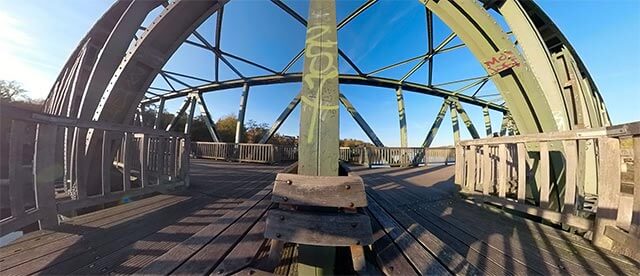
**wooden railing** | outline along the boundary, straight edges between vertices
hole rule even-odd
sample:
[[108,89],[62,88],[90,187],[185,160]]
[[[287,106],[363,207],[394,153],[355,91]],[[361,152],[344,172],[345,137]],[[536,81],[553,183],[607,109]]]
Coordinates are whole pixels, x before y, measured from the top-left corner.
[[[493,138],[462,141],[456,147],[455,181],[471,199],[515,210],[553,222],[570,226],[587,231],[592,231],[594,244],[610,249],[615,242],[620,247],[635,245],[639,249],[638,240],[640,233],[640,162],[636,161],[640,155],[640,122],[634,123],[604,128],[579,130],[563,132]],[[622,170],[621,139],[633,139],[632,143],[625,143],[626,152],[631,151],[632,144],[634,158],[632,192],[621,186],[621,174],[629,174],[629,169]],[[595,202],[595,207],[582,188],[592,174],[597,176],[597,195],[593,195]],[[586,148],[591,144],[595,150],[595,155],[590,155]],[[589,162],[593,162],[595,172],[585,168]]]
[[[80,121],[76,119],[54,116],[27,111],[3,104],[0,108],[0,116],[3,131],[0,141],[2,145],[0,160],[7,166],[2,166],[0,193],[2,197],[0,203],[0,236],[19,230],[37,222],[41,228],[58,225],[58,214],[68,214],[76,210],[103,204],[146,194],[182,185],[188,185],[189,153],[189,138],[182,134],[141,128],[125,125]],[[91,134],[98,152],[86,152],[88,139],[76,139],[74,143],[65,143],[63,139],[64,135],[84,137],[87,133]],[[66,166],[63,151],[71,149],[71,157]],[[55,185],[64,187],[57,187],[65,192],[56,194]],[[97,164],[96,170],[89,170],[89,164]],[[67,169],[69,173],[65,175],[63,167]],[[65,179],[68,174],[70,179]]]
[[214,142],[192,142],[192,154],[198,158],[208,158],[220,160],[243,162],[265,163],[269,164],[283,162],[293,161],[297,160],[297,148],[294,146],[290,146],[266,144],[234,143]]
[[455,161],[455,148],[451,147],[439,147],[426,149],[417,147],[413,148],[391,147],[340,147],[340,160],[350,163],[368,166],[399,166],[403,167],[410,166],[417,166],[420,164],[429,164],[440,163],[447,165],[451,162]]

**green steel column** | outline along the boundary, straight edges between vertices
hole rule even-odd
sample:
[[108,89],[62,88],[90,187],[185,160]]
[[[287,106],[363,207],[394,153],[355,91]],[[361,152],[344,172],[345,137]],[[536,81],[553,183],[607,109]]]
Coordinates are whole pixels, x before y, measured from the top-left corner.
[[459,124],[457,110],[455,104],[456,103],[451,102],[449,103],[450,107],[450,114],[452,123],[454,142],[454,144],[457,144],[460,140]]
[[470,118],[460,103],[456,98],[453,103],[454,103],[457,111],[460,115],[461,118],[468,130],[473,139],[478,139],[480,138],[478,133]]
[[398,87],[395,92],[396,92],[396,96],[397,100],[398,110],[400,129],[400,146],[403,147],[408,147],[407,133],[406,118],[405,108],[402,89],[401,87]]
[[235,139],[235,143],[239,143],[241,142],[241,138],[244,127],[244,121],[246,110],[247,99],[248,99],[249,88],[248,84],[244,83],[246,84],[243,87],[242,96],[241,94],[240,104],[237,123],[236,126]]
[[196,99],[194,95],[190,95],[190,103],[189,112],[184,128],[184,134],[190,134],[192,124],[195,111],[196,103]]
[[[339,144],[339,97],[338,74],[338,57],[336,19],[336,8],[334,0],[311,0],[310,5],[305,46],[305,54],[303,77],[303,86],[301,94],[301,106],[299,152],[298,174],[325,176],[338,176]],[[334,273],[335,248],[327,247],[300,245],[298,271],[299,275],[326,275]]]
[[483,110],[483,115],[485,124],[486,134],[487,137],[491,137],[492,135],[492,129],[490,116],[488,107],[484,105]]
[[160,101],[154,124],[153,128],[156,129],[158,129],[160,125],[162,119],[163,111],[164,111],[165,99],[161,97]]

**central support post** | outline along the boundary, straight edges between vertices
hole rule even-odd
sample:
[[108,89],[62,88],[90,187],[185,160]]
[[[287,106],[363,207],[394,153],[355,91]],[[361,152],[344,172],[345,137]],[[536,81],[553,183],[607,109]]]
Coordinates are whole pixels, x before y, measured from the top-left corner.
[[[301,94],[301,109],[298,174],[314,176],[338,176],[339,144],[339,109],[338,56],[335,0],[311,0],[306,34],[303,79],[303,86]],[[335,249],[330,247],[299,245],[299,263],[298,270],[301,275],[312,275],[333,274],[335,253]]]

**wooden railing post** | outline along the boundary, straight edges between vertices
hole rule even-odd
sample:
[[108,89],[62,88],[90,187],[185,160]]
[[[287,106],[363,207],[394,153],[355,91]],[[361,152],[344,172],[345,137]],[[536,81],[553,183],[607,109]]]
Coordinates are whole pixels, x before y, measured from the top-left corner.
[[549,155],[548,142],[540,142],[539,146],[540,148],[539,152],[540,152],[539,166],[540,174],[540,208],[549,208],[550,183],[550,166]]
[[40,221],[40,229],[56,226],[58,224],[54,185],[56,174],[56,169],[55,155],[57,132],[57,126],[45,124],[41,124],[38,126],[35,150],[34,174],[35,172],[34,184],[36,195],[36,207],[42,214],[42,218]]
[[497,168],[498,182],[498,197],[502,198],[506,197],[507,183],[507,155],[506,144],[498,144],[498,164]]
[[482,169],[482,173],[483,181],[482,179],[483,187],[483,194],[485,195],[489,195],[490,193],[491,188],[493,184],[492,179],[492,166],[491,153],[490,146],[488,145],[483,145],[483,156]]
[[629,233],[637,238],[640,238],[640,135],[633,137],[633,143],[634,165],[634,183],[633,204],[631,225]]
[[124,132],[123,153],[123,191],[129,191],[131,188],[131,172],[132,154],[133,150],[132,139],[133,134],[129,132]]
[[102,191],[102,195],[105,196],[111,193],[111,173],[113,165],[113,158],[111,145],[111,141],[113,134],[109,131],[103,131],[103,139],[101,157],[101,177]]
[[474,191],[476,183],[476,147],[475,145],[471,145],[468,150],[467,153],[469,154],[465,154],[467,161],[467,165],[466,182],[463,188],[465,191],[470,192]]
[[11,216],[18,219],[24,215],[24,197],[23,192],[27,182],[23,159],[23,152],[25,140],[24,138],[27,126],[25,122],[19,121],[13,121],[11,125],[11,129],[9,145],[9,157],[8,161],[9,169],[9,182],[10,204]]
[[616,223],[618,202],[619,202],[620,181],[620,144],[618,139],[614,138],[603,137],[598,139],[599,156],[598,177],[598,194],[597,209],[593,234],[593,243],[598,246],[608,249],[612,247],[612,240],[607,237],[604,232],[607,226],[611,226],[615,227]]
[[458,143],[455,147],[456,151],[455,172],[454,181],[455,179],[455,184],[461,186],[459,187],[464,187],[464,183],[463,182],[465,178],[464,177],[465,158],[464,151],[464,146]]
[[139,143],[139,150],[140,150],[139,154],[140,170],[139,174],[141,186],[142,189],[148,185],[148,172],[147,168],[148,164],[148,151],[149,147],[148,146],[149,136],[144,134],[141,134]]
[[524,143],[517,143],[517,160],[518,170],[517,175],[518,175],[517,198],[519,203],[525,203],[526,195],[526,184],[527,164],[526,162],[528,153],[527,152]]

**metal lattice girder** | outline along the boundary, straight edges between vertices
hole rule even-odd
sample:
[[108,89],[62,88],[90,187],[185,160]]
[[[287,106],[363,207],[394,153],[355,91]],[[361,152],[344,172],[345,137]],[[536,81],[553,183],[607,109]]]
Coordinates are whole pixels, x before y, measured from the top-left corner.
[[428,148],[431,144],[434,139],[445,116],[448,108],[449,104],[447,99],[445,99],[427,135],[422,145],[423,148]]
[[455,107],[460,116],[468,130],[473,139],[477,139],[480,138],[478,133],[470,118],[457,99],[451,99],[451,102]]
[[[502,105],[475,97],[456,93],[436,87],[431,87],[423,84],[408,82],[404,82],[399,84],[397,80],[379,77],[354,75],[350,74],[341,74],[338,76],[340,84],[347,84],[362,85],[395,89],[401,87],[403,91],[407,91],[444,98],[455,96],[461,102],[479,106],[488,106],[488,108],[496,111],[505,112],[509,110]],[[302,73],[292,73],[283,75],[269,75],[252,77],[248,77],[244,79],[237,79],[202,85],[192,88],[188,88],[175,92],[169,92],[161,96],[166,99],[171,99],[183,97],[196,90],[203,93],[243,87],[245,83],[251,86],[255,86],[268,85],[280,83],[294,83],[302,81]],[[141,102],[145,104],[159,101],[161,97],[153,97]]]
[[324,175],[329,176],[338,175],[339,121],[338,57],[335,2],[331,0],[311,0],[305,47],[304,71],[302,80],[303,84],[301,95],[301,109],[299,151],[299,161],[298,174],[313,175]]
[[404,99],[402,89],[401,87],[397,87],[395,91],[398,108],[399,123],[400,129],[400,146],[403,147],[408,147],[407,129],[406,118],[406,114],[405,110]]
[[167,126],[165,130],[168,131],[172,131],[175,125],[178,121],[180,117],[184,114],[188,106],[190,105],[191,101],[191,97],[186,97],[185,100],[179,110],[176,114],[175,116]]
[[493,19],[490,14],[474,1],[469,0],[453,1],[430,1],[420,0],[446,24],[465,44],[470,51],[481,63],[490,76],[506,102],[508,107],[513,110],[512,114],[522,133],[533,133],[557,131],[559,127],[553,116],[553,110],[541,88],[528,63],[523,59],[515,45],[497,23]]
[[239,110],[237,123],[236,124],[235,139],[235,143],[240,143],[241,138],[244,127],[244,123],[246,111],[246,106],[248,98],[249,89],[249,85],[245,84],[243,87],[242,94],[240,100]]
[[292,100],[279,116],[276,120],[271,126],[270,130],[262,137],[259,143],[263,143],[261,144],[267,143],[278,130],[282,124],[288,117],[295,108],[300,102],[300,99],[301,95],[299,92]]
[[373,130],[364,119],[343,93],[340,93],[340,101],[361,128],[369,138],[375,146],[380,147],[384,147],[383,143],[380,140]]
[[201,93],[197,93],[197,102],[200,107],[201,114],[205,114],[205,124],[209,133],[211,137],[214,142],[219,142],[220,140],[216,130],[215,125],[211,116],[208,108],[203,98]]
[[487,137],[491,137],[492,135],[492,129],[491,120],[488,107],[484,106],[482,110],[483,110],[483,116],[485,125],[486,135]]

